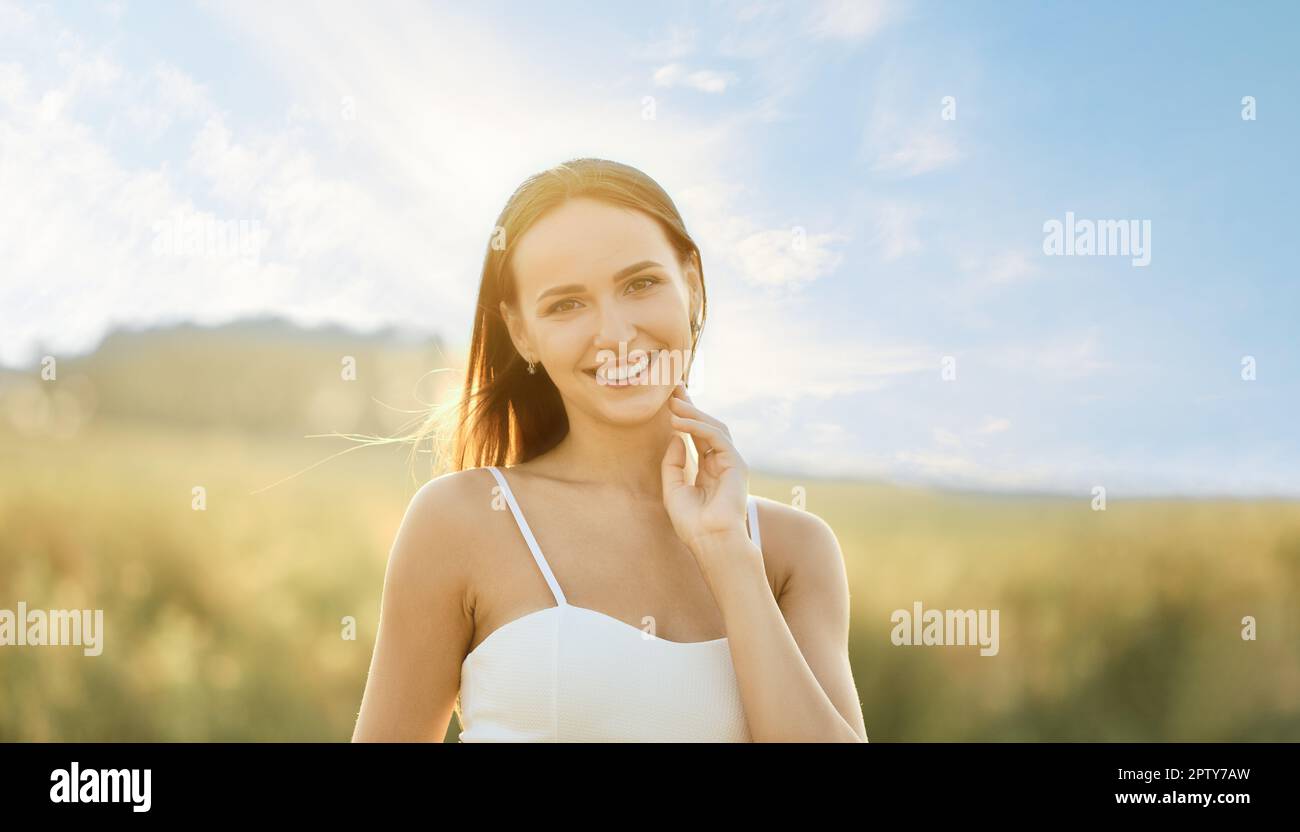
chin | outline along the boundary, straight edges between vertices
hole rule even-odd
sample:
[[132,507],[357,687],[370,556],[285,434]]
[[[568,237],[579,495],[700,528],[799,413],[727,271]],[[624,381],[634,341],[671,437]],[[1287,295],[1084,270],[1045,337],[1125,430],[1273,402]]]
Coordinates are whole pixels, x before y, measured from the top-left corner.
[[596,393],[593,410],[610,423],[622,425],[635,425],[649,423],[661,412],[672,390],[661,386],[650,386],[639,391],[625,390]]

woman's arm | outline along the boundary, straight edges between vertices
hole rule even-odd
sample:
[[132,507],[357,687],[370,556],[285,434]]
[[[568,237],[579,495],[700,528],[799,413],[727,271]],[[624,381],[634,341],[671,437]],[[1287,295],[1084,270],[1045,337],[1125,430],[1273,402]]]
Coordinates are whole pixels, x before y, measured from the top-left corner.
[[384,583],[376,642],[352,741],[444,741],[460,684],[460,667],[473,634],[473,624],[465,606],[466,575],[465,548],[458,543],[455,503],[462,478],[453,473],[428,482],[412,497],[390,553]]
[[726,425],[695,406],[683,385],[677,385],[668,401],[673,428],[688,433],[701,459],[692,484],[685,445],[674,436],[662,460],[665,505],[679,537],[690,548],[722,612],[751,738],[760,741],[868,741],[848,658],[849,596],[842,552],[830,527],[816,515],[770,503],[770,509],[759,510],[764,550],[779,553],[779,562],[787,565],[779,601],[768,577],[763,551],[753,543],[745,527],[745,508],[748,491],[748,466],[736,448]]
[[790,565],[778,602],[765,572],[762,554],[747,537],[716,541],[711,545],[732,547],[732,553],[703,553],[705,561],[725,565],[728,573],[708,577],[722,612],[751,736],[756,741],[798,742],[802,741],[867,742],[867,732],[848,656],[849,596],[843,557],[834,533],[820,517],[793,508],[779,512],[770,510],[760,520],[764,550],[782,552],[781,561]]

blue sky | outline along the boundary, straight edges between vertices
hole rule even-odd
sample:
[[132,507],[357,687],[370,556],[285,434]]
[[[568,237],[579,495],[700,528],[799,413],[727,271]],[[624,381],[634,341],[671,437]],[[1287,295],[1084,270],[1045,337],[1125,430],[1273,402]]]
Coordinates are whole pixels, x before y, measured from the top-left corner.
[[[0,363],[92,348],[108,326],[281,312],[309,325],[332,320],[367,328],[389,323],[466,340],[484,242],[506,196],[527,175],[571,156],[600,155],[640,166],[670,191],[703,249],[711,315],[692,382],[697,402],[728,423],[754,467],[1009,491],[1207,494],[1300,496],[1300,283],[1290,252],[1297,236],[1295,136],[1300,135],[1299,13],[1293,4],[876,2],[622,4],[598,12],[581,3],[387,4],[127,3],[14,4],[0,0],[0,263]],[[1126,256],[1046,256],[1043,223],[1070,213],[1081,219],[1150,221],[1150,265],[1135,268]],[[262,236],[255,257],[159,257],[155,223],[179,216],[255,222]],[[1256,120],[1242,120],[1242,96],[1255,97]],[[1255,357],[1256,380],[1241,379],[1242,357]],[[944,356],[955,359],[956,379],[940,377]],[[941,117],[951,95],[957,118]]]

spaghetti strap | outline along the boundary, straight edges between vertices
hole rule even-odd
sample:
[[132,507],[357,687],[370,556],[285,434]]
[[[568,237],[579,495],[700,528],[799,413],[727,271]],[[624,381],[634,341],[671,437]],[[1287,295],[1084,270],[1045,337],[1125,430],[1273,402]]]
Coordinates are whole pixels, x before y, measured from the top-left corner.
[[750,537],[754,544],[761,550],[761,537],[759,527],[757,511],[757,504],[753,495],[748,496],[748,510]]
[[538,566],[549,586],[559,606],[567,606],[567,601],[534,536],[524,517],[522,512],[508,483],[502,472],[495,466],[487,466],[489,470],[497,481],[520,530]]

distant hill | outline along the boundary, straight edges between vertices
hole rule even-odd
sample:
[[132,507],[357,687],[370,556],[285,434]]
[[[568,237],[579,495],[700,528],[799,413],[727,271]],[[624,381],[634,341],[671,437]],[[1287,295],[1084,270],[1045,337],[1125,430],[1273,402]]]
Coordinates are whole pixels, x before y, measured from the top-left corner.
[[[280,318],[258,317],[210,327],[188,323],[144,329],[118,329],[109,333],[92,353],[57,359],[55,381],[42,381],[39,367],[0,373],[0,408],[15,426],[37,432],[47,422],[57,431],[93,419],[145,420],[185,427],[216,427],[271,433],[392,432],[418,415],[415,411],[444,397],[457,374],[446,370],[461,358],[447,354],[439,337],[422,338],[390,328],[365,334],[339,326],[304,328]],[[356,378],[344,378],[349,367]]]

